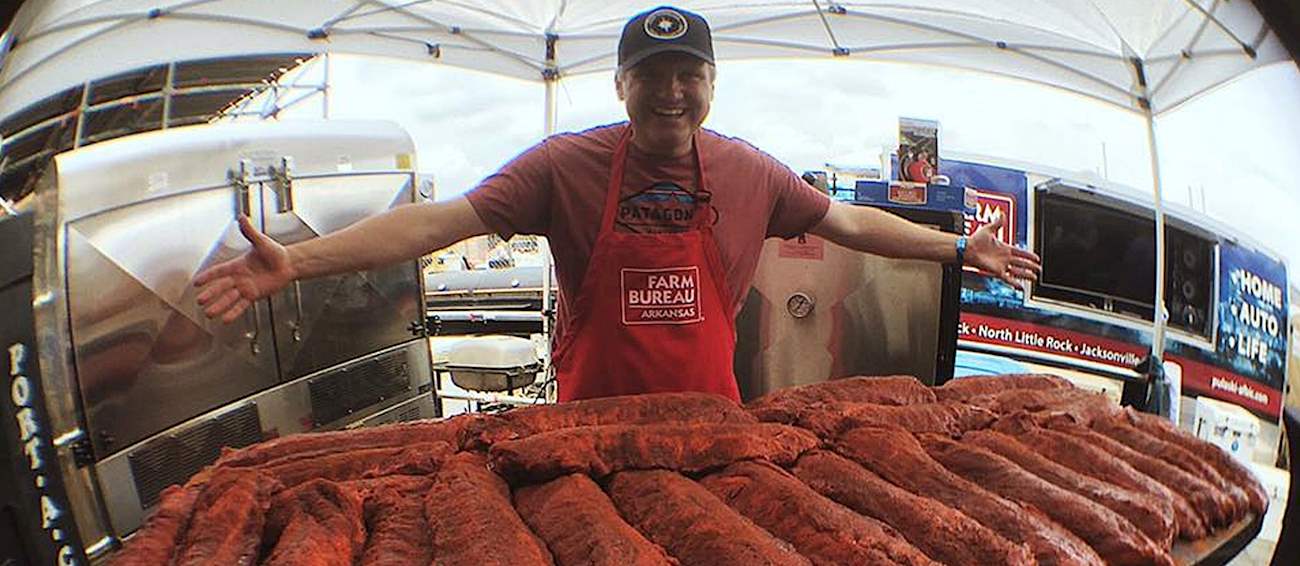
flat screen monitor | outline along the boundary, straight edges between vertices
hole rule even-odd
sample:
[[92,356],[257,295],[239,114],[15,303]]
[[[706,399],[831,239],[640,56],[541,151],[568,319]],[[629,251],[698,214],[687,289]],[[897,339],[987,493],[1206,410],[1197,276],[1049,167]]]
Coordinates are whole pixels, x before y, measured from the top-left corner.
[[[1155,280],[1155,225],[1153,216],[1142,215],[1119,206],[1050,191],[1039,191],[1036,201],[1036,251],[1042,259],[1043,272],[1034,290],[1034,296],[1111,312],[1152,320]],[[1213,256],[1213,240],[1166,222],[1166,252],[1165,303],[1170,313],[1169,326],[1206,337],[1211,333]]]

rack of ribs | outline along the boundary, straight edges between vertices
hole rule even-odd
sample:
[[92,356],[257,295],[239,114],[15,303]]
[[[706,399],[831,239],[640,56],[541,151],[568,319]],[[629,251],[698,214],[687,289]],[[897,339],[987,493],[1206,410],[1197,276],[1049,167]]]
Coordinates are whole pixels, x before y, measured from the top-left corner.
[[752,415],[765,422],[794,423],[801,412],[815,405],[837,401],[845,401],[891,405],[904,405],[936,402],[933,390],[911,376],[883,376],[879,377],[855,377],[839,379],[776,390],[752,401],[745,406]]
[[1116,566],[1173,566],[1174,562],[1168,553],[1143,534],[1128,520],[1099,504],[1041,479],[1002,456],[974,445],[961,443],[939,435],[928,434],[918,437],[929,454],[951,471],[1007,499],[1038,509],[1088,543],[1108,564]]
[[752,423],[757,421],[743,409],[727,398],[712,394],[688,393],[660,393],[611,397],[581,400],[553,405],[543,405],[517,408],[502,414],[501,418],[517,437],[522,437],[555,430],[585,426],[625,424],[675,423],[692,424]]
[[445,442],[456,448],[464,449],[470,447],[484,434],[490,439],[492,435],[483,431],[502,429],[499,417],[491,415],[467,414],[453,417],[444,421],[422,421],[337,431],[301,433],[280,437],[237,450],[226,450],[216,463],[216,467],[255,467],[286,458],[314,458],[330,454],[343,453],[366,449],[397,447],[426,442]]
[[546,483],[519,488],[514,493],[515,507],[521,517],[547,544],[559,566],[661,566],[678,565],[677,560],[669,556],[662,548],[648,540],[623,520],[614,506],[598,485],[585,475],[571,473]]
[[438,473],[432,487],[423,500],[425,516],[432,536],[434,563],[440,566],[520,566],[553,565],[552,557],[545,545],[526,526],[512,505],[510,490],[505,481],[490,470],[485,456],[474,452],[461,452],[447,461]]
[[353,480],[384,471],[399,473],[405,468],[422,470],[426,473],[435,470],[438,463],[450,457],[454,449],[445,442],[426,442],[383,448],[359,449],[348,452],[333,452],[311,457],[289,457],[270,462],[259,468],[275,478],[286,488],[317,478],[338,481]]
[[1250,509],[1252,505],[1245,490],[1234,483],[1227,480],[1209,463],[1178,445],[1145,433],[1127,422],[1121,413],[1111,418],[1093,421],[1092,429],[1121,443],[1136,451],[1158,458],[1208,482],[1226,494],[1231,499],[1236,512],[1234,517],[1239,518],[1244,516]]
[[271,501],[265,528],[265,545],[273,549],[262,564],[268,566],[350,566],[359,555],[366,538],[361,498],[353,491],[328,480],[315,479],[278,493]]
[[382,484],[375,482],[369,491],[364,504],[365,522],[367,535],[359,563],[360,566],[429,566],[432,558],[432,544],[421,498],[431,482],[424,478],[419,478],[426,487],[417,494],[406,491],[416,487],[414,483],[403,485],[393,482]]
[[1177,533],[1172,506],[1167,502],[1146,497],[1138,493],[1075,471],[1036,452],[1012,436],[990,430],[968,432],[961,439],[962,443],[984,448],[1004,457],[1037,476],[1057,486],[1078,494],[1098,503],[1121,515],[1164,549],[1169,550]]
[[641,469],[664,469],[688,472],[700,472],[722,467],[740,460],[762,459],[784,464],[793,463],[800,454],[817,446],[818,439],[808,431],[781,424],[760,423],[756,424],[674,424],[606,425],[563,429],[494,444],[489,452],[493,468],[517,484],[538,483],[571,473],[584,473],[596,479],[618,471]]
[[276,482],[261,472],[254,470],[221,470],[212,476],[195,502],[194,513],[175,564],[179,566],[209,565],[213,566],[250,565],[257,560],[267,508]]
[[847,430],[864,426],[896,427],[914,433],[930,432],[958,436],[965,431],[985,428],[998,418],[996,414],[984,408],[960,402],[947,401],[943,402],[896,406],[851,402],[834,402],[811,408],[800,415],[797,422],[798,426],[811,430],[824,439],[830,440]]
[[847,564],[887,564],[939,566],[889,526],[869,517],[865,517],[823,496],[784,471],[767,462],[737,462],[718,472],[703,478],[698,482],[734,509],[773,535],[790,543],[814,564],[828,566]]
[[815,491],[863,515],[875,518],[889,525],[928,556],[948,566],[982,566],[990,564],[1002,564],[1010,566],[1028,566],[1037,564],[1026,545],[1013,543],[963,513],[932,499],[915,495],[888,482],[869,470],[832,452],[815,450],[802,456],[792,470],[793,474]]
[[1179,494],[1185,497],[1206,523],[1216,528],[1230,525],[1236,517],[1235,507],[1231,498],[1226,494],[1206,481],[1160,459],[1140,453],[1106,436],[1083,427],[1063,421],[1051,421],[1045,425],[1058,431],[1075,436],[1125,462]]
[[736,566],[804,566],[812,564],[787,543],[776,538],[733,510],[697,483],[675,472],[663,470],[622,471],[608,478],[607,492],[622,516],[634,527],[652,541],[660,545],[685,565]]
[[937,398],[941,400],[965,401],[973,397],[1020,389],[1029,390],[1074,389],[1073,384],[1063,378],[1048,374],[1007,374],[1005,375],[991,375],[971,376],[953,379],[934,389]]
[[1042,428],[1025,413],[999,419],[993,426],[994,430],[1010,435],[1040,454],[1075,471],[1135,492],[1153,501],[1166,501],[1171,504],[1179,537],[1188,540],[1204,538],[1208,533],[1206,522],[1184,496],[1136,469],[1128,463],[1112,456],[1108,452],[1077,437],[1053,430]]
[[1264,514],[1267,509],[1269,499],[1267,493],[1252,472],[1219,447],[1181,430],[1168,420],[1155,415],[1141,413],[1129,408],[1124,411],[1123,416],[1132,424],[1148,434],[1180,446],[1209,463],[1224,477],[1245,491],[1252,511],[1259,515]]
[[1012,541],[1027,544],[1040,564],[1057,565],[1103,565],[1103,560],[1087,544],[1072,533],[1044,516],[1000,497],[949,471],[931,457],[911,434],[897,429],[863,427],[849,431],[841,436],[834,446],[837,452],[875,472],[885,479],[915,494],[929,497],[964,513]]
[[126,542],[125,547],[109,561],[109,566],[153,566],[170,564],[179,544],[184,538],[201,489],[197,487],[170,486],[162,491],[159,505],[142,528]]
[[967,402],[984,407],[1001,415],[1007,415],[1023,411],[1030,412],[1051,412],[1058,418],[1067,417],[1074,422],[1086,425],[1094,420],[1118,413],[1122,409],[1103,394],[1073,388],[1061,389],[1013,389],[998,393],[969,397]]

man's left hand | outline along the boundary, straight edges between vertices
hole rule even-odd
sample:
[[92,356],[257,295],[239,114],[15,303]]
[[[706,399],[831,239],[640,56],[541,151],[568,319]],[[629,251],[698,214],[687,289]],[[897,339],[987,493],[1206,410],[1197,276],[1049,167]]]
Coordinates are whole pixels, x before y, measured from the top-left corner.
[[1021,287],[1025,281],[1036,281],[1041,270],[1041,260],[1037,254],[1004,243],[997,236],[998,231],[1002,229],[1006,221],[1004,215],[998,214],[994,221],[979,228],[970,236],[964,258],[964,263],[1001,279],[1016,287]]

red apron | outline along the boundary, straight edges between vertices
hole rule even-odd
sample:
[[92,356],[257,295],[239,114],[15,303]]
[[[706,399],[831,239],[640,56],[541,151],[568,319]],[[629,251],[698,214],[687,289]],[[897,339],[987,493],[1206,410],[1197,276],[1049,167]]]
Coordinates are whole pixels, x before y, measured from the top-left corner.
[[[627,127],[615,150],[600,230],[580,290],[569,306],[572,318],[557,347],[555,363],[560,401],[640,393],[694,391],[720,394],[739,401],[739,394],[733,370],[735,328],[727,301],[729,294],[707,207],[697,206],[692,229],[681,233],[620,233],[613,228],[632,129]],[[699,185],[696,194],[706,194],[704,168],[696,139],[693,144]]]

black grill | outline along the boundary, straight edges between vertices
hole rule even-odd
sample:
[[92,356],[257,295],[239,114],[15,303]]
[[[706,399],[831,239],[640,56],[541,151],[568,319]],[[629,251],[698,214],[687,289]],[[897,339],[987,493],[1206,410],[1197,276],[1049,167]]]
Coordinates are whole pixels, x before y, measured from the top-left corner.
[[402,410],[396,417],[393,422],[406,422],[415,420],[420,416],[419,407],[414,404]]
[[308,383],[314,424],[318,427],[326,425],[373,404],[404,394],[411,390],[410,370],[407,363],[405,350],[398,350],[387,355],[375,358],[324,376],[314,379]]
[[152,441],[145,447],[130,453],[128,459],[135,485],[143,510],[157,503],[162,490],[170,485],[181,484],[204,467],[217,459],[223,447],[239,448],[253,444],[262,440],[262,431],[256,405],[246,404],[234,410],[180,433]]

